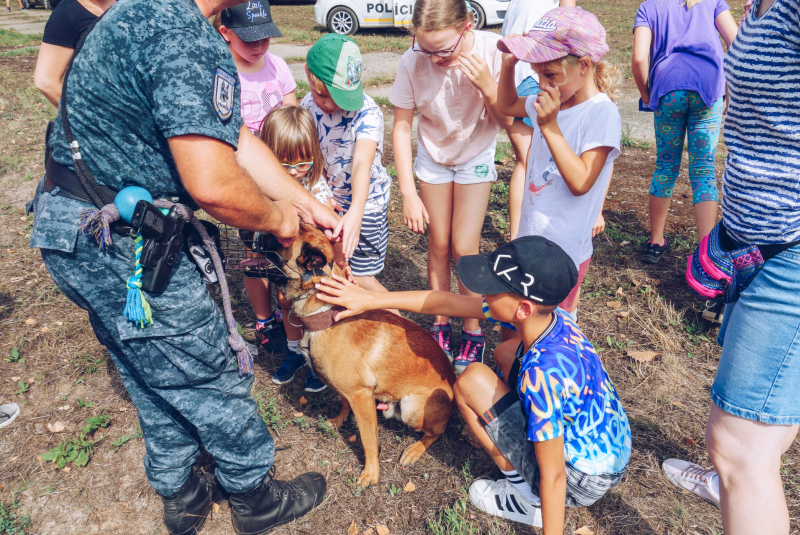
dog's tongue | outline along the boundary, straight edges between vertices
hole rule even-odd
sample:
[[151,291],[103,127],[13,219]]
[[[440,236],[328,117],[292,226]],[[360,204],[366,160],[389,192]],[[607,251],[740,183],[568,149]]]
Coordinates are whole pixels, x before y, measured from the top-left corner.
[[387,403],[379,402],[377,405],[377,410],[388,410],[389,408],[388,404]]

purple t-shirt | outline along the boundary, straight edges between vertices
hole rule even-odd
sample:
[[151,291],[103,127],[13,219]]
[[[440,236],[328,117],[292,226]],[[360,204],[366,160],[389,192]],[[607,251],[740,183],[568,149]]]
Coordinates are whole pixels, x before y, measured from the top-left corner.
[[671,91],[680,90],[696,91],[708,107],[725,95],[725,82],[722,62],[724,54],[715,24],[716,16],[730,9],[725,0],[704,0],[687,10],[680,0],[647,0],[640,5],[635,20],[634,28],[641,26],[649,27],[652,33],[651,56],[649,83],[650,87],[650,109],[656,110],[660,98]]

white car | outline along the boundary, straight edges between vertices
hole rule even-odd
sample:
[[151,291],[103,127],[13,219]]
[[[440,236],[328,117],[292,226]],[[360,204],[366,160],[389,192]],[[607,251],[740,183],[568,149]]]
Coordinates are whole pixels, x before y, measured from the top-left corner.
[[[327,27],[330,32],[346,35],[355,34],[359,28],[376,28],[402,26],[409,26],[414,4],[414,0],[317,0],[314,7],[316,24]],[[475,28],[480,29],[487,25],[497,25],[503,22],[510,0],[469,0],[475,17]]]

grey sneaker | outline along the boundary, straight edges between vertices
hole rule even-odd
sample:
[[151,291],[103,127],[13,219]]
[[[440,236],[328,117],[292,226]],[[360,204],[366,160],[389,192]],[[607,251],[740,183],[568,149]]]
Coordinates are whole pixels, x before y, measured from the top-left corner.
[[657,245],[648,240],[643,246],[641,256],[643,262],[654,264],[658,263],[663,253],[667,252],[670,247],[669,241],[665,237],[663,245]]
[[475,507],[491,515],[522,523],[531,526],[541,528],[543,525],[541,511],[541,507],[530,503],[526,500],[522,496],[507,479],[503,478],[497,481],[482,479],[474,481],[469,489],[469,498]]

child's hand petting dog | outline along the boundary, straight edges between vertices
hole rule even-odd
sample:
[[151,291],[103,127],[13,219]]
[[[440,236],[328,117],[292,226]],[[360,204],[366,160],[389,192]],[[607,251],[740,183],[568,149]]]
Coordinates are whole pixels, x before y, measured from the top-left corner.
[[323,278],[315,286],[318,291],[317,298],[325,302],[344,307],[348,309],[337,313],[334,319],[338,321],[373,309],[375,307],[370,306],[372,300],[371,296],[373,292],[366,290],[352,283],[345,278],[334,274],[329,278]]

